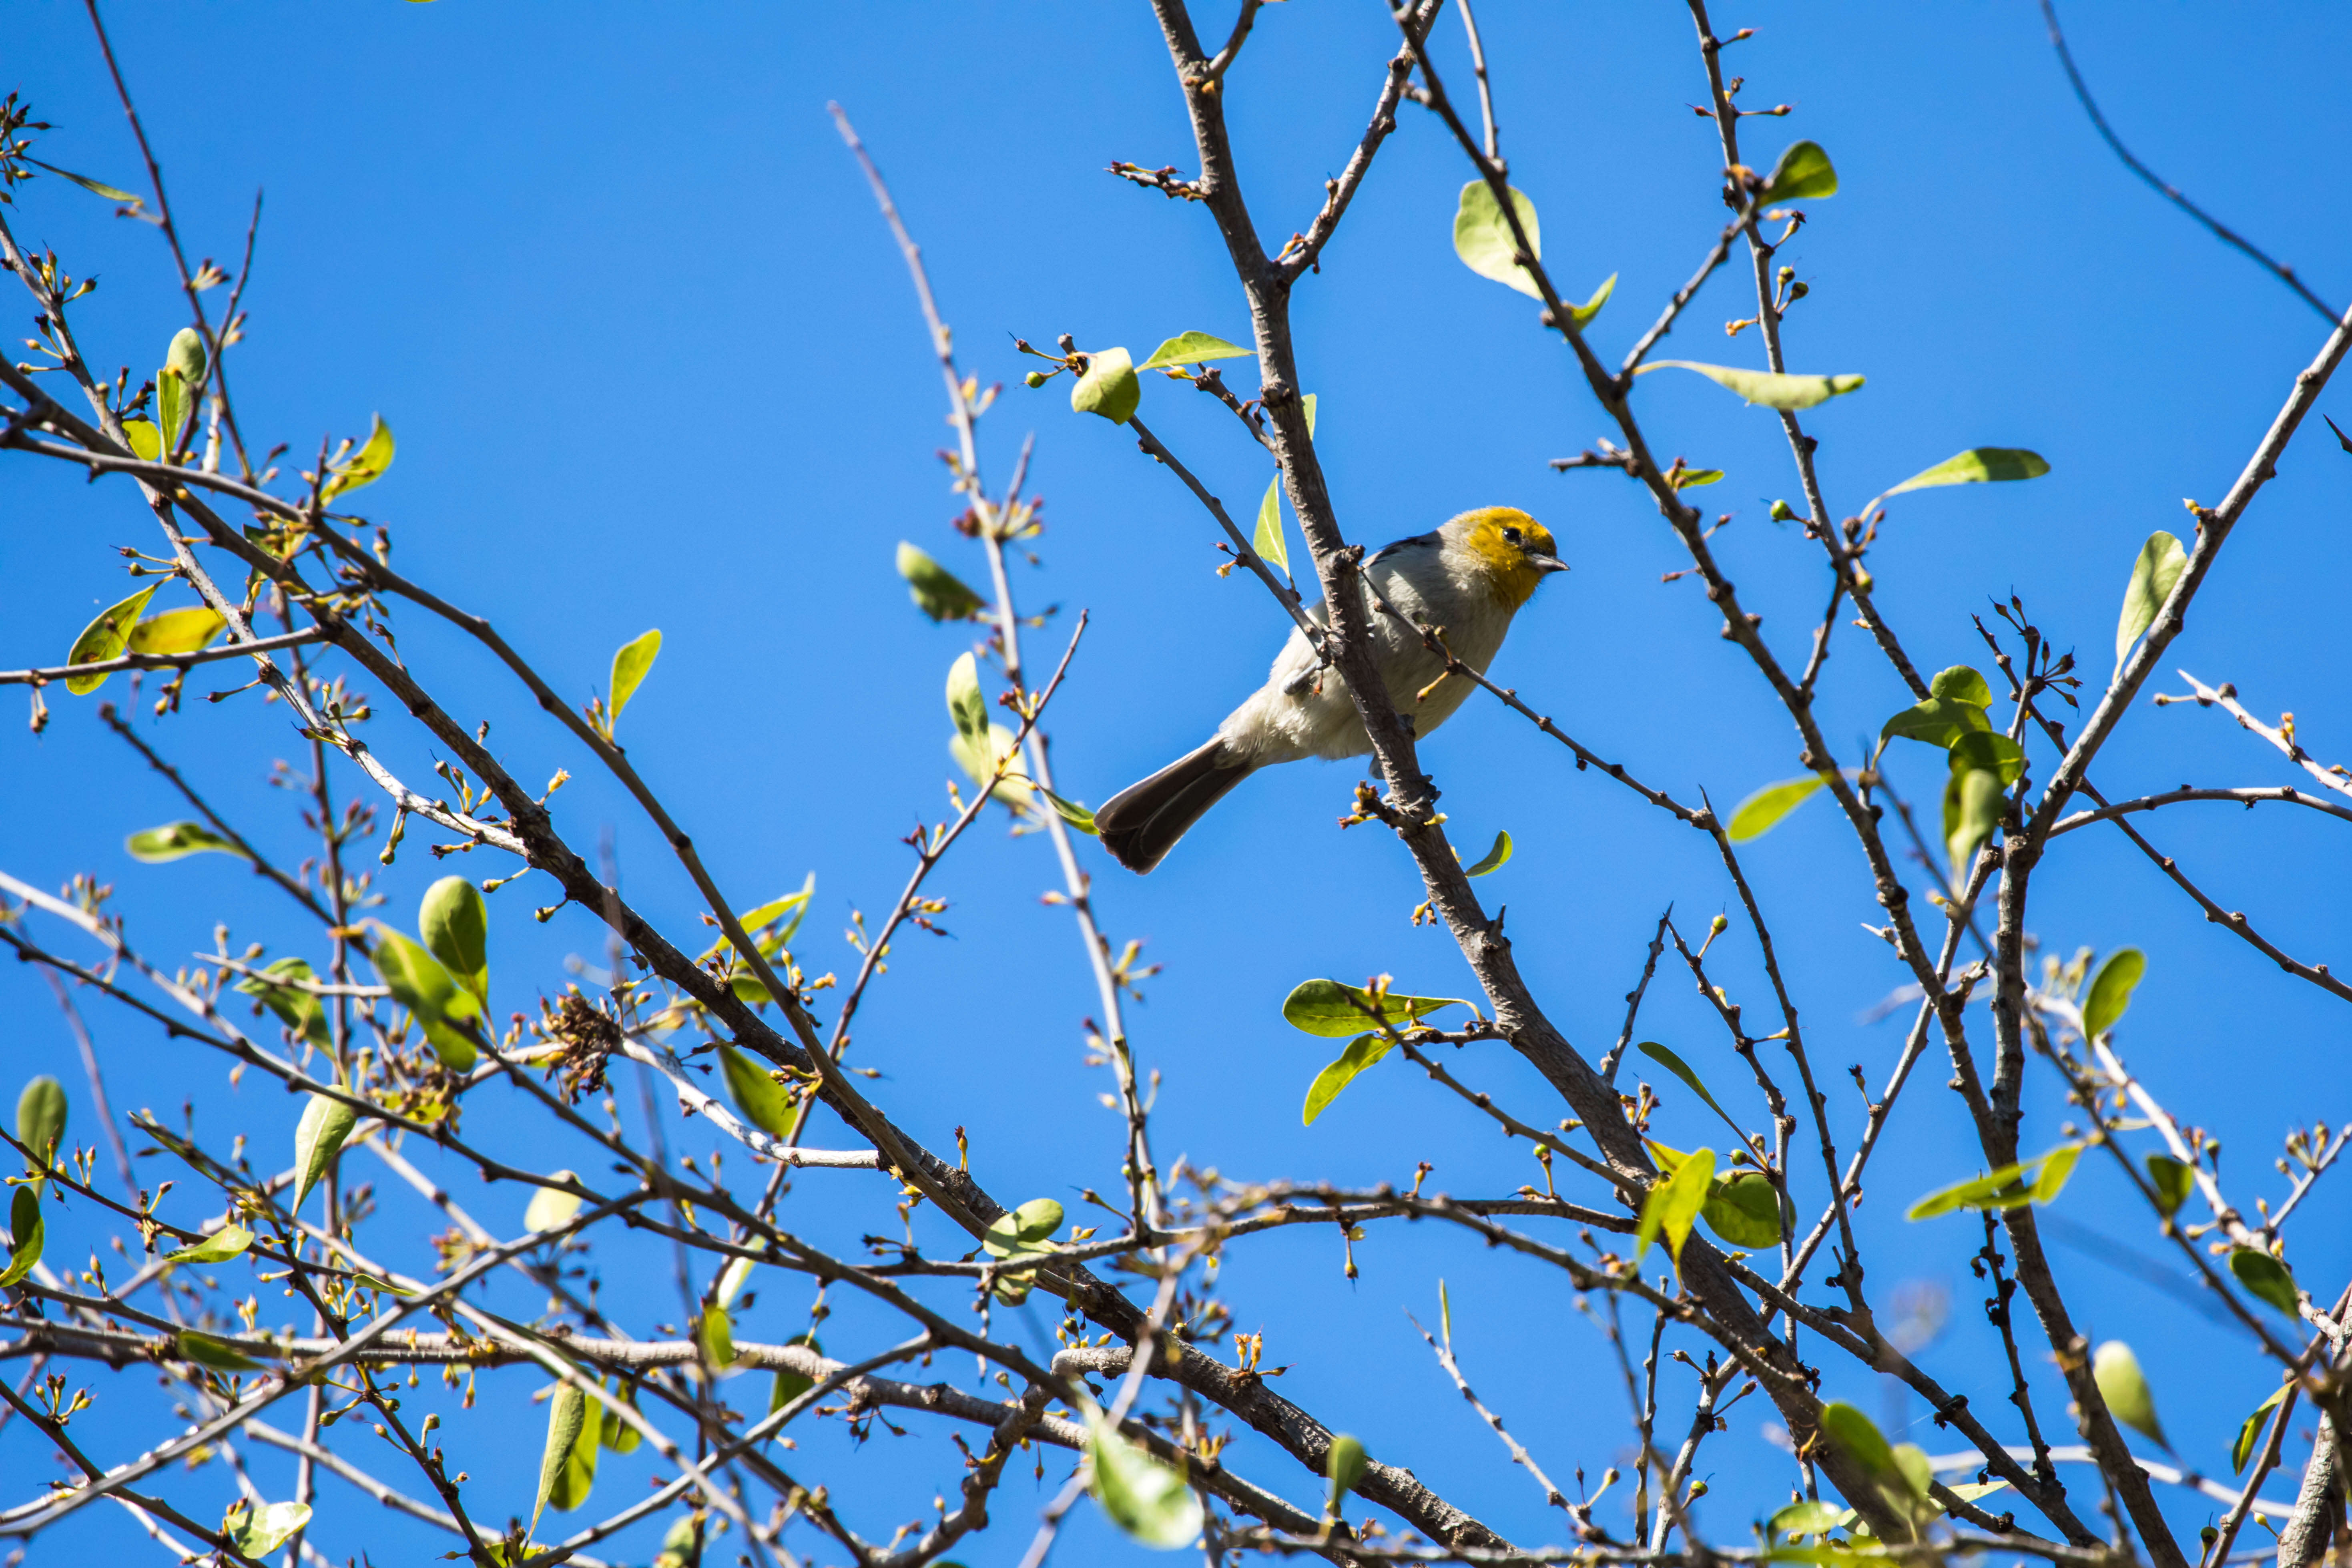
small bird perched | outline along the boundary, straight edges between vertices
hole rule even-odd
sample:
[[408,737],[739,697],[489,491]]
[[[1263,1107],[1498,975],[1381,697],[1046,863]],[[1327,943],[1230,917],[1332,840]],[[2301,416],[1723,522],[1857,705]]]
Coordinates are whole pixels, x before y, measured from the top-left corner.
[[[1207,810],[1245,777],[1260,768],[1312,756],[1335,759],[1368,754],[1370,742],[1343,679],[1334,668],[1314,680],[1316,655],[1302,631],[1294,628],[1263,687],[1226,718],[1208,743],[1116,795],[1094,814],[1101,843],[1119,863],[1139,873],[1150,872]],[[1550,573],[1566,571],[1550,533],[1526,513],[1510,508],[1486,508],[1461,513],[1435,530],[1386,545],[1365,562],[1364,574],[1395,609],[1414,623],[1443,629],[1444,645],[1465,664],[1483,674],[1497,652],[1514,616]],[[1410,716],[1417,737],[1430,734],[1462,705],[1473,685],[1447,673],[1444,657],[1423,645],[1419,630],[1374,609],[1370,630],[1373,652],[1391,701]],[[1308,612],[1319,625],[1328,625],[1326,605]]]

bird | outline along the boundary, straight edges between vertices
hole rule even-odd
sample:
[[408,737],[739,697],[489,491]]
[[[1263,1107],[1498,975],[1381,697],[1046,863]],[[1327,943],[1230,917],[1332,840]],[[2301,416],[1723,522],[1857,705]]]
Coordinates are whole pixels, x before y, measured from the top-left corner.
[[[1463,704],[1474,683],[1448,672],[1445,656],[1425,645],[1418,626],[1442,629],[1444,645],[1466,666],[1483,674],[1498,651],[1513,619],[1549,574],[1568,571],[1552,535],[1527,512],[1505,506],[1464,511],[1433,530],[1387,544],[1364,562],[1364,575],[1394,609],[1419,626],[1408,626],[1375,609],[1370,625],[1373,652],[1391,701],[1409,718],[1417,738],[1428,736]],[[1339,759],[1369,754],[1371,743],[1343,679],[1336,669],[1317,670],[1317,656],[1302,628],[1292,630],[1264,686],[1229,714],[1208,742],[1112,797],[1093,815],[1098,838],[1116,861],[1139,874],[1150,872],[1204,813],[1254,772],[1308,757]],[[1328,625],[1326,605],[1307,611],[1318,627]]]

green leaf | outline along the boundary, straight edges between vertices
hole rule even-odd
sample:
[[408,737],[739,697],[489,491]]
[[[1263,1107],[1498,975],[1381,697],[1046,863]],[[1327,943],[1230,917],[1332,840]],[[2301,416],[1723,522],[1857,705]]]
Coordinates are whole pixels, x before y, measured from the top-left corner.
[[262,1363],[252,1359],[223,1339],[183,1329],[176,1335],[179,1358],[217,1372],[246,1372],[261,1370]]
[[[16,1114],[16,1132],[19,1142],[38,1154],[50,1165],[57,1165],[68,1112],[68,1096],[58,1079],[48,1075],[38,1075],[28,1080],[20,1095]],[[36,1184],[36,1192],[46,1189],[46,1181]]]
[[2170,1451],[2171,1446],[2164,1434],[2155,1408],[2152,1394],[2136,1355],[2124,1342],[2111,1341],[2100,1344],[2095,1352],[2093,1366],[2095,1383],[2113,1416]]
[[714,1302],[707,1306],[696,1319],[694,1333],[697,1345],[705,1362],[712,1368],[720,1369],[732,1365],[738,1358],[732,1338],[730,1315],[725,1308]]
[[991,794],[1016,812],[1027,812],[1032,805],[1033,787],[1020,772],[1013,732],[1004,725],[992,722],[986,726],[987,741],[984,745],[973,736],[960,733],[950,740],[950,756],[976,785],[990,786]]
[[142,198],[121,189],[47,163],[37,159],[26,158],[26,162],[33,163],[108,200],[126,203],[134,208],[143,205]]
[[1999,731],[1970,731],[1958,736],[1949,748],[1949,766],[1953,773],[1974,768],[1994,773],[2005,789],[2023,775],[2026,759],[2021,745]]
[[486,1010],[488,1005],[487,915],[482,895],[466,877],[453,875],[436,881],[427,890],[419,906],[419,933],[427,950]]
[[1353,1488],[1361,1478],[1368,1465],[1368,1458],[1361,1441],[1349,1433],[1335,1434],[1327,1454],[1326,1475],[1330,1483],[1335,1512],[1337,1500]]
[[[541,1185],[535,1190],[527,1206],[523,1223],[527,1231],[540,1233],[562,1228],[574,1217],[583,1205],[583,1198],[572,1193],[554,1185]],[[550,1173],[552,1180],[577,1181],[577,1173],[564,1168]]]
[[1823,786],[1830,775],[1820,773],[1764,786],[1742,801],[1735,810],[1727,827],[1727,835],[1734,842],[1745,842],[1760,837]]
[[567,1383],[556,1384],[549,1401],[549,1420],[532,1522],[534,1531],[541,1513],[551,1504],[561,1510],[575,1508],[586,1498],[585,1486],[573,1490],[577,1479],[576,1465],[583,1434],[589,1436],[588,1479],[593,1481],[594,1434],[599,1428],[590,1418],[593,1403],[585,1393]]
[[1767,1524],[1768,1533],[1776,1536],[1783,1534],[1818,1534],[1853,1523],[1856,1516],[1853,1510],[1821,1500],[1801,1500],[1785,1506],[1771,1516]]
[[272,984],[268,977],[289,981],[315,979],[311,965],[297,955],[275,960],[258,973],[241,980],[235,989],[243,994],[257,997],[280,1021],[315,1047],[323,1049],[330,1046],[331,1036],[320,997],[290,984]]
[[2061,1193],[2079,1157],[2082,1146],[2068,1142],[2032,1158],[1927,1194],[1906,1210],[1907,1220],[1924,1220],[1962,1209],[2005,1209],[2031,1204],[2047,1205]]
[[625,1404],[635,1409],[636,1402],[634,1388],[623,1379],[615,1377],[612,1384],[617,1397],[600,1400],[601,1411],[597,1424],[599,1446],[622,1454],[633,1453],[642,1441],[642,1434],[617,1414],[617,1405]]
[[2125,947],[2108,955],[2093,975],[2082,1009],[2084,1037],[2095,1039],[2110,1029],[2123,1016],[2146,970],[2145,955],[2139,949]]
[[1655,1041],[1643,1041],[1635,1047],[1640,1053],[1664,1066],[1691,1089],[1721,1118],[1737,1129],[1737,1124],[1713,1097],[1696,1073],[1675,1053]]
[[2049,464],[2038,454],[2027,449],[1977,447],[1965,450],[1915,475],[1884,493],[1882,500],[1899,494],[1920,489],[1962,484],[2031,479],[2049,473]]
[[2160,1213],[2168,1217],[2176,1214],[2186,1203],[2194,1191],[2195,1174],[2193,1167],[2167,1154],[2150,1153],[2146,1158],[2146,1164],[2156,1193],[2156,1201]]
[[[152,584],[101,612],[76,638],[65,662],[73,665],[106,662],[124,654],[130,634],[161,584]],[[79,696],[95,691],[108,679],[108,673],[70,677],[66,684],[69,694]]]
[[135,859],[151,864],[168,863],[203,851],[217,851],[241,857],[243,852],[226,838],[205,826],[191,821],[181,821],[131,834],[125,841],[126,849]]
[[1217,359],[1251,356],[1255,351],[1238,346],[1211,334],[1196,331],[1187,331],[1162,342],[1144,363],[1133,368],[1139,371],[1187,363],[1200,363]]
[[[1542,295],[1530,272],[1515,260],[1518,244],[1489,185],[1482,179],[1473,179],[1461,189],[1453,232],[1455,253],[1475,274],[1502,283],[1532,299]],[[1529,254],[1540,262],[1540,230],[1535,205],[1524,194],[1512,187],[1510,200],[1527,240]]]
[[1944,826],[1948,860],[1956,881],[1965,879],[1969,867],[1998,825],[2006,804],[1999,775],[1982,769],[1956,767],[1948,778],[1943,804]]
[[409,1010],[440,1060],[453,1071],[470,1071],[478,1060],[481,1005],[427,949],[379,921],[371,921],[371,963],[395,1002]]
[[160,462],[162,458],[161,433],[153,423],[142,419],[131,419],[122,422],[126,442],[134,456],[145,462]]
[[204,336],[194,327],[184,327],[175,333],[167,350],[165,368],[180,374],[187,387],[194,388],[203,384],[208,365],[208,353]]
[[166,452],[177,450],[194,411],[186,383],[179,372],[166,368],[158,372],[154,379],[157,421]]
[[126,652],[159,656],[194,652],[205,647],[226,627],[226,619],[208,606],[199,605],[170,610],[140,621],[131,628],[126,639]]
[[1766,182],[1760,198],[1766,204],[1824,198],[1838,193],[1837,176],[1827,153],[1811,140],[1801,140],[1791,144],[1780,155]]
[[1498,830],[1493,845],[1487,853],[1477,861],[1464,868],[1465,876],[1475,877],[1486,875],[1499,868],[1509,861],[1514,852],[1513,841],[1507,831]]
[[1870,1418],[1857,1408],[1843,1402],[1831,1402],[1821,1406],[1821,1426],[1829,1439],[1874,1475],[1884,1479],[1896,1479],[1900,1473],[1892,1447]]
[[1786,412],[1800,411],[1863,387],[1866,378],[1858,374],[1787,374],[1675,360],[1653,360],[1637,368],[1637,376],[1661,368],[1684,368],[1703,375],[1739,395],[1748,403]]
[[968,651],[959,656],[950,668],[946,689],[947,704],[958,735],[976,744],[989,734],[990,723],[987,704],[979,683],[975,656]]
[[356,1123],[357,1116],[352,1107],[341,1100],[314,1093],[310,1095],[296,1132],[294,1162],[298,1184],[294,1209],[298,1214],[309,1192],[322,1179]]
[[[769,1408],[771,1414],[781,1409],[815,1386],[816,1380],[787,1368],[781,1368],[775,1373]],[[821,1355],[822,1348],[814,1331],[809,1331],[786,1342],[791,1345],[803,1346]]]
[[896,568],[909,585],[911,598],[919,610],[934,622],[959,621],[979,618],[986,605],[982,596],[925,552],[903,541],[897,547]]
[[2282,1384],[2246,1417],[2240,1429],[2231,1449],[2233,1474],[2242,1474],[2251,1458],[2264,1416],[2284,1400],[2289,1391],[2289,1385]]
[[1769,1177],[1758,1170],[1739,1170],[1717,1178],[1701,1210],[1702,1219],[1717,1237],[1732,1247],[1754,1251],[1779,1244],[1782,1234],[1780,1206]]
[[982,1247],[992,1257],[1007,1258],[1045,1249],[1040,1244],[1048,1243],[1066,1217],[1063,1205],[1052,1198],[1033,1199],[998,1215],[983,1235]]
[[1121,1436],[1102,1412],[1089,1402],[1085,1407],[1090,1434],[1087,1449],[1091,1475],[1089,1489],[1104,1513],[1126,1534],[1142,1545],[1161,1551],[1186,1548],[1200,1537],[1203,1521],[1201,1501],[1181,1475]]
[[1036,792],[1044,796],[1057,815],[1067,824],[1080,832],[1091,836],[1098,836],[1094,812],[1079,804],[1069,801],[1051,791],[1041,788]]
[[1716,1154],[1711,1148],[1702,1147],[1687,1155],[1672,1173],[1653,1183],[1644,1200],[1637,1233],[1637,1260],[1663,1233],[1676,1261],[1706,1201],[1716,1169]]
[[624,645],[614,653],[611,667],[609,710],[612,721],[615,723],[651,668],[661,648],[663,634],[656,627]]
[[41,1258],[45,1231],[41,1205],[31,1185],[17,1186],[11,1200],[11,1246],[8,1264],[0,1272],[0,1289],[15,1285],[27,1276]]
[[1468,1005],[1463,999],[1412,996],[1391,993],[1382,996],[1376,1006],[1370,991],[1328,979],[1313,979],[1299,984],[1283,1003],[1282,1016],[1295,1027],[1307,1034],[1328,1037],[1349,1037],[1372,1022],[1398,1029],[1419,1022],[1423,1016],[1450,1005]]
[[2158,531],[2148,537],[2135,560],[2123,602],[2116,639],[2116,658],[2119,671],[2134,645],[2149,627],[2187,567],[2187,553],[2179,540],[2168,531]]
[[1287,575],[1289,572],[1286,532],[1280,509],[1281,475],[1278,471],[1270,479],[1259,510],[1254,531],[1252,548],[1260,558],[1279,568]]
[[224,1262],[241,1255],[248,1249],[254,1238],[250,1231],[231,1222],[201,1241],[166,1254],[165,1261],[176,1264],[212,1264]]
[[1725,477],[1724,471],[1718,468],[1685,469],[1673,477],[1675,489],[1679,490],[1717,483]]
[[785,1136],[790,1132],[794,1116],[790,1097],[761,1063],[757,1063],[732,1046],[721,1045],[719,1048],[723,1076],[730,1097],[743,1118],[772,1136]]
[[372,433],[363,447],[344,464],[331,468],[322,490],[322,499],[330,501],[341,495],[372,483],[381,478],[393,462],[395,451],[393,434],[379,416],[373,416]]
[[1139,404],[1140,385],[1128,351],[1120,346],[1090,353],[1087,370],[1072,384],[1071,405],[1074,412],[1095,413],[1116,424],[1123,424],[1134,415]]
[[[731,1309],[733,1300],[747,1282],[756,1264],[752,1258],[738,1256],[730,1258],[721,1271],[713,1289],[713,1299],[718,1306]],[[751,1245],[756,1249],[761,1246],[761,1238],[754,1237]]]
[[1360,1036],[1350,1042],[1339,1058],[1324,1068],[1310,1084],[1302,1110],[1302,1124],[1311,1126],[1328,1106],[1359,1075],[1381,1060],[1392,1047],[1393,1039],[1386,1034],[1375,1032]]
[[1570,312],[1576,326],[1580,330],[1597,317],[1612,294],[1618,275],[1613,272],[1583,304],[1571,306]]
[[2293,1319],[2299,1318],[2299,1294],[2288,1267],[2268,1253],[2251,1247],[2238,1247],[2228,1257],[2231,1272],[2250,1293]]
[[225,1532],[239,1552],[257,1561],[278,1550],[311,1520],[312,1506],[294,1500],[246,1508],[238,1523]]
[[[1989,691],[1983,703],[1968,697],[1932,690],[1929,699],[1893,716],[1882,729],[1881,746],[1893,738],[1908,738],[1948,749],[1964,734],[1990,731],[1985,710],[1990,702]],[[1957,672],[1974,678],[1978,686],[1982,687],[1982,678],[1966,667],[1958,667],[1936,679],[1938,686]]]

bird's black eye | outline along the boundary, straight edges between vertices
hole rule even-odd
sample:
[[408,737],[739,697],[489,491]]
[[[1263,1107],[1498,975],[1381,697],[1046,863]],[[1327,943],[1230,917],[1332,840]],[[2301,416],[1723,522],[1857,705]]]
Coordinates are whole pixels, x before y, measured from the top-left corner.
[[1520,545],[1523,542],[1521,531],[1515,527],[1507,526],[1501,531],[1505,541],[1513,545]]

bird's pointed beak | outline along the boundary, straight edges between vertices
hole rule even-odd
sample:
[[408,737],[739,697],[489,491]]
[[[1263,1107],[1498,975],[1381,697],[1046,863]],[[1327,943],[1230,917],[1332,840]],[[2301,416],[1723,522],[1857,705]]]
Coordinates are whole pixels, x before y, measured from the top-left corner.
[[1539,573],[1565,573],[1570,569],[1568,563],[1552,555],[1530,554],[1528,558],[1530,565]]

